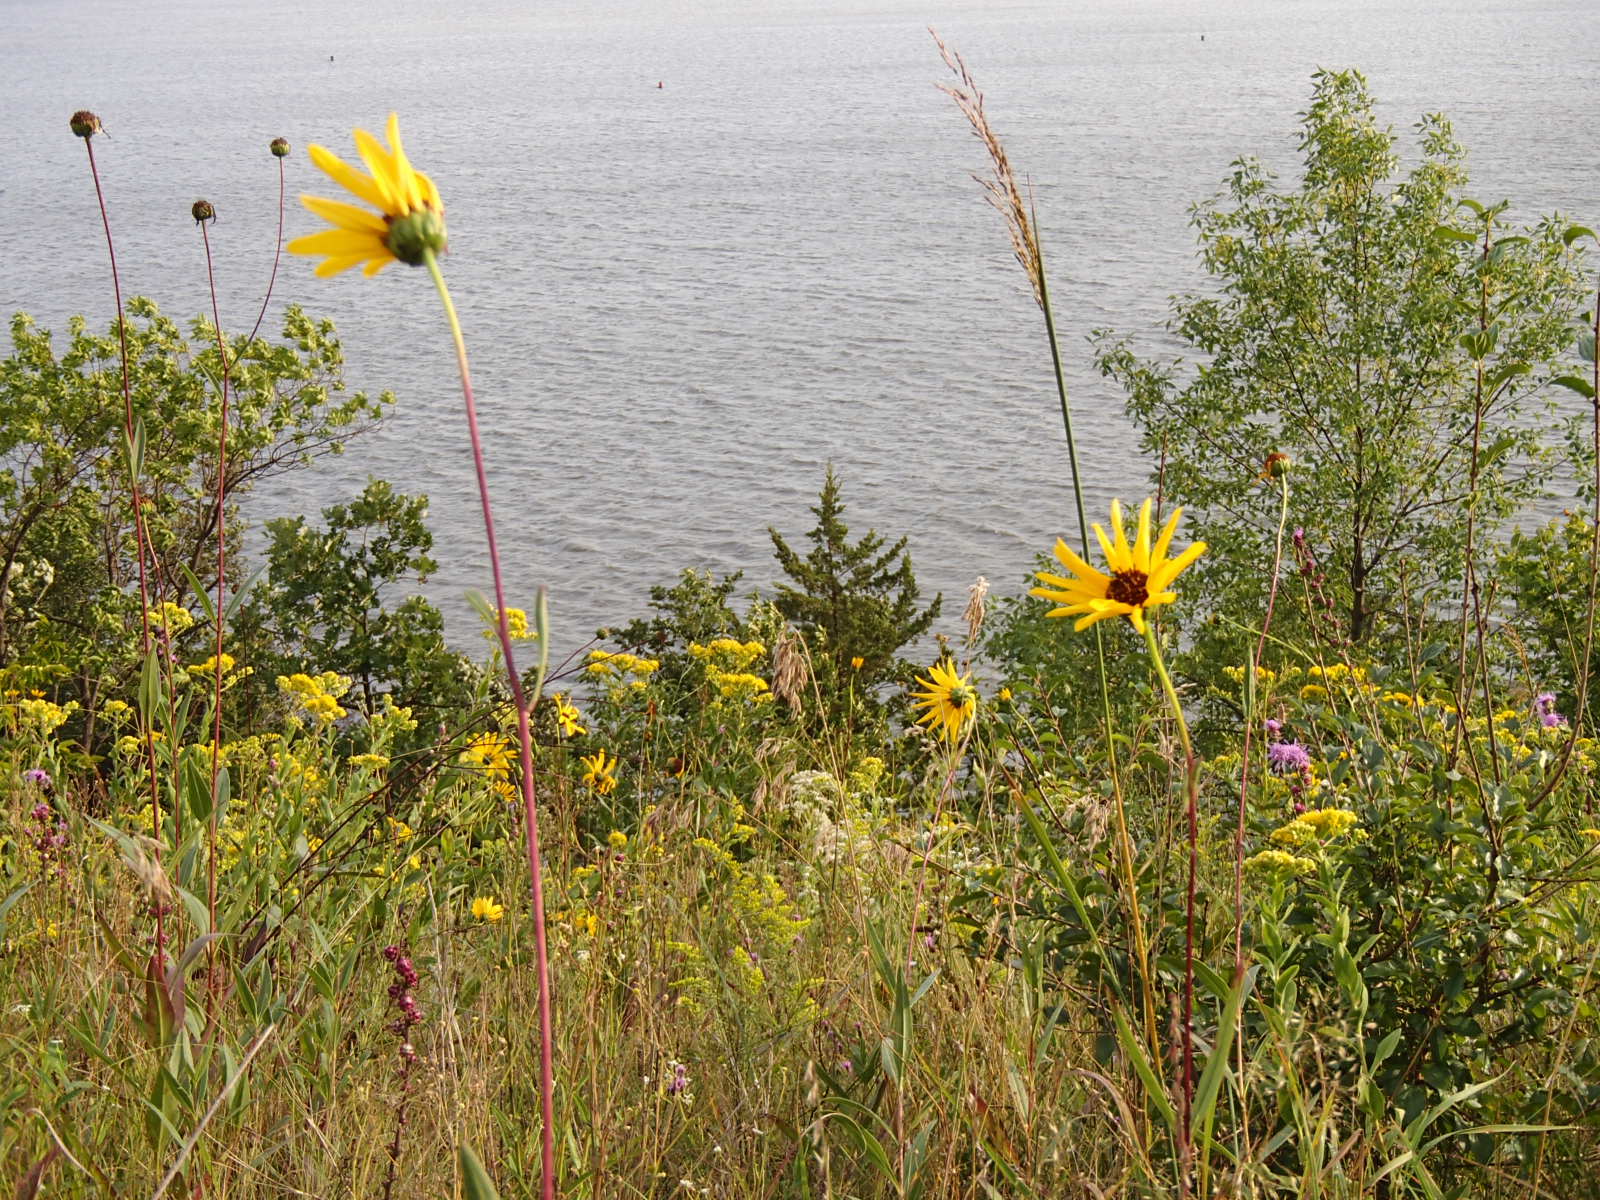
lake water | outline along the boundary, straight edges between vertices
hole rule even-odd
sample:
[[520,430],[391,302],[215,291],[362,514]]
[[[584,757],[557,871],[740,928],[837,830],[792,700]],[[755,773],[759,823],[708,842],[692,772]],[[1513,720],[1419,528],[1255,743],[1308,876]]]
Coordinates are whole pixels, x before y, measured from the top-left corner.
[[[411,158],[438,181],[450,215],[449,276],[470,345],[513,604],[548,585],[559,650],[643,609],[649,587],[693,565],[771,585],[770,524],[801,542],[827,461],[838,468],[852,528],[907,536],[923,589],[947,593],[945,628],[953,632],[972,577],[1016,591],[1032,555],[1073,524],[1068,474],[1041,321],[999,222],[970,177],[988,162],[939,84],[948,77],[926,29],[930,23],[967,58],[1016,167],[1034,183],[1093,508],[1146,493],[1149,478],[1116,392],[1092,372],[1084,336],[1107,325],[1158,353],[1169,294],[1202,286],[1187,215],[1247,152],[1290,173],[1313,69],[1358,66],[1402,135],[1424,111],[1447,111],[1469,151],[1475,194],[1528,218],[1556,209],[1591,224],[1600,219],[1595,110],[1600,60],[1591,4],[1538,0],[1090,0],[1037,2],[489,0],[450,12],[415,0],[351,3],[0,0],[0,69],[9,103],[0,132],[0,310],[25,309],[55,328],[81,310],[103,329],[113,309],[92,188],[66,117],[80,106],[99,112],[111,136],[96,141],[127,293],[152,295],[177,318],[210,310],[191,201],[211,199],[224,323],[249,328],[271,265],[277,194],[271,137],[292,140],[289,191],[333,192],[302,154],[309,141],[349,154],[352,125],[376,130],[398,109]],[[345,454],[254,498],[251,515],[314,510],[352,495],[371,473],[430,495],[441,569],[428,588],[458,635],[472,624],[462,591],[489,583],[452,352],[426,275],[394,266],[377,279],[315,280],[308,260],[285,260],[274,297],[337,321],[353,386],[398,393],[393,419]],[[291,200],[290,236],[320,226]]]

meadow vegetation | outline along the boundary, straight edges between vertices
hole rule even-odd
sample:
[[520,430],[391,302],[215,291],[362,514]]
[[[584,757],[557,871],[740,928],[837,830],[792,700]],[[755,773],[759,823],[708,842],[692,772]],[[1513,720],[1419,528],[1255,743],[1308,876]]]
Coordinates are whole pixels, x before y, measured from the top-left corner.
[[[334,327],[291,307],[275,338],[224,336],[202,319],[185,335],[145,299],[104,335],[75,320],[63,346],[19,313],[0,377],[0,1177],[15,1196],[715,1197],[720,1198],[1592,1197],[1600,1171],[1600,698],[1591,690],[1600,506],[1592,232],[1555,216],[1525,227],[1467,198],[1464,157],[1443,118],[1424,119],[1409,172],[1356,72],[1319,74],[1301,123],[1304,176],[1285,185],[1248,159],[1194,220],[1211,288],[1174,302],[1172,326],[1196,362],[1150,362],[1110,332],[1094,346],[1152,457],[1153,481],[1115,480],[1140,516],[1074,527],[1000,599],[977,579],[957,620],[919,594],[906,541],[849,528],[843,482],[828,469],[805,541],[770,531],[784,583],[768,596],[692,567],[654,589],[641,616],[552,664],[541,599],[485,601],[483,642],[454,647],[419,584],[433,569],[425,501],[379,480],[319,516],[270,522],[259,572],[227,557],[251,485],[338,450],[397,401],[346,393]],[[394,124],[361,178],[333,176],[390,220],[319,200],[336,229],[302,240],[332,268],[436,265],[445,230],[437,188],[405,163]],[[995,166],[988,180],[1060,361],[1037,229],[965,66],[949,52],[959,102]],[[554,1119],[541,1118],[541,964],[548,959]],[[1546,528],[1511,529],[1552,488],[1581,505]],[[514,651],[538,662],[508,687]]]

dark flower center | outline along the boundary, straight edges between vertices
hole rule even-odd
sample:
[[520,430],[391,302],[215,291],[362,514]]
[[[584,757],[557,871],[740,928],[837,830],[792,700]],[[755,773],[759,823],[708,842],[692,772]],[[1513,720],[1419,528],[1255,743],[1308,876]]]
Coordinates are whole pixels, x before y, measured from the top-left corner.
[[1134,568],[1113,573],[1105,593],[1108,599],[1134,607],[1142,607],[1148,599],[1148,575]]

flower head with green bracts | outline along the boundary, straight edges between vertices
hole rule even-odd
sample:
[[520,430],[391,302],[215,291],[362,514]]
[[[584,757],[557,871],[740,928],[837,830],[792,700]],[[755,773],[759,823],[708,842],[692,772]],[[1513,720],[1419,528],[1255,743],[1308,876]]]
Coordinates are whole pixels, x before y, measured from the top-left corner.
[[916,682],[924,688],[911,694],[915,697],[914,707],[925,710],[916,722],[940,733],[951,744],[958,740],[964,728],[975,717],[977,706],[977,692],[970,682],[970,675],[960,676],[952,660],[947,658],[930,669],[929,678],[918,677]]
[[375,212],[345,202],[302,194],[302,203],[310,211],[335,227],[295,239],[288,244],[289,253],[323,258],[314,271],[319,276],[331,276],[360,265],[365,275],[373,275],[395,260],[414,266],[424,264],[430,254],[442,253],[447,243],[443,204],[433,180],[411,166],[401,143],[396,114],[390,113],[387,126],[388,148],[364,129],[354,130],[355,145],[370,175],[363,174],[320,145],[308,146],[312,162],[352,195],[374,208]]
[[1101,524],[1093,527],[1109,569],[1109,574],[1092,567],[1058,538],[1054,552],[1057,559],[1073,574],[1069,577],[1039,571],[1040,585],[1031,589],[1029,594],[1057,602],[1047,617],[1078,616],[1075,629],[1080,631],[1100,620],[1126,615],[1139,633],[1145,632],[1144,610],[1176,600],[1176,594],[1169,589],[1176,578],[1206,550],[1205,542],[1194,543],[1174,558],[1166,557],[1182,510],[1175,508],[1152,545],[1150,522],[1152,503],[1148,498],[1141,506],[1136,537],[1131,546],[1127,540],[1120,503],[1113,499],[1110,511],[1114,536],[1109,539]]

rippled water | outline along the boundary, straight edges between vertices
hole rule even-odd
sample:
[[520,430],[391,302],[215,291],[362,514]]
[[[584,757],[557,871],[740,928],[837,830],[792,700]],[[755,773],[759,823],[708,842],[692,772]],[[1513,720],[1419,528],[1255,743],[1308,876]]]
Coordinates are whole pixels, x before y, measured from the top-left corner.
[[[112,135],[97,143],[128,293],[150,294],[178,317],[208,308],[201,248],[187,209],[201,194],[213,201],[225,323],[252,322],[271,260],[277,190],[270,137],[347,149],[352,123],[375,129],[397,108],[413,159],[441,183],[453,245],[446,266],[472,349],[510,586],[518,600],[547,583],[563,646],[641,610],[649,587],[692,565],[772,581],[768,524],[802,538],[826,461],[838,467],[853,528],[907,535],[924,588],[949,592],[948,629],[975,574],[1015,590],[1032,554],[1068,525],[1071,502],[1052,379],[1037,312],[999,224],[969,176],[987,161],[938,83],[946,77],[925,26],[931,23],[968,58],[1016,166],[1034,181],[1093,504],[1144,493],[1147,476],[1115,392],[1092,373],[1083,336],[1106,325],[1159,352],[1168,294],[1200,285],[1187,209],[1217,191],[1233,157],[1248,151],[1289,172],[1314,68],[1360,66],[1397,130],[1433,109],[1453,116],[1481,198],[1600,221],[1593,122],[1600,40],[1573,36],[1593,13],[1581,3],[1285,0],[910,3],[905,0],[488,2],[448,15],[423,3],[0,3],[0,62],[10,102],[0,133],[0,310],[26,309],[54,326],[81,310],[103,327],[113,310],[92,194],[67,114],[91,106]],[[293,300],[339,323],[353,385],[398,393],[394,418],[346,454],[254,500],[254,514],[312,510],[350,495],[370,473],[430,494],[441,569],[429,588],[458,632],[469,626],[462,590],[489,583],[452,358],[427,278],[404,269],[322,282],[298,259],[282,269],[273,307]],[[328,190],[297,152],[289,188]],[[291,235],[317,224],[295,207]]]

